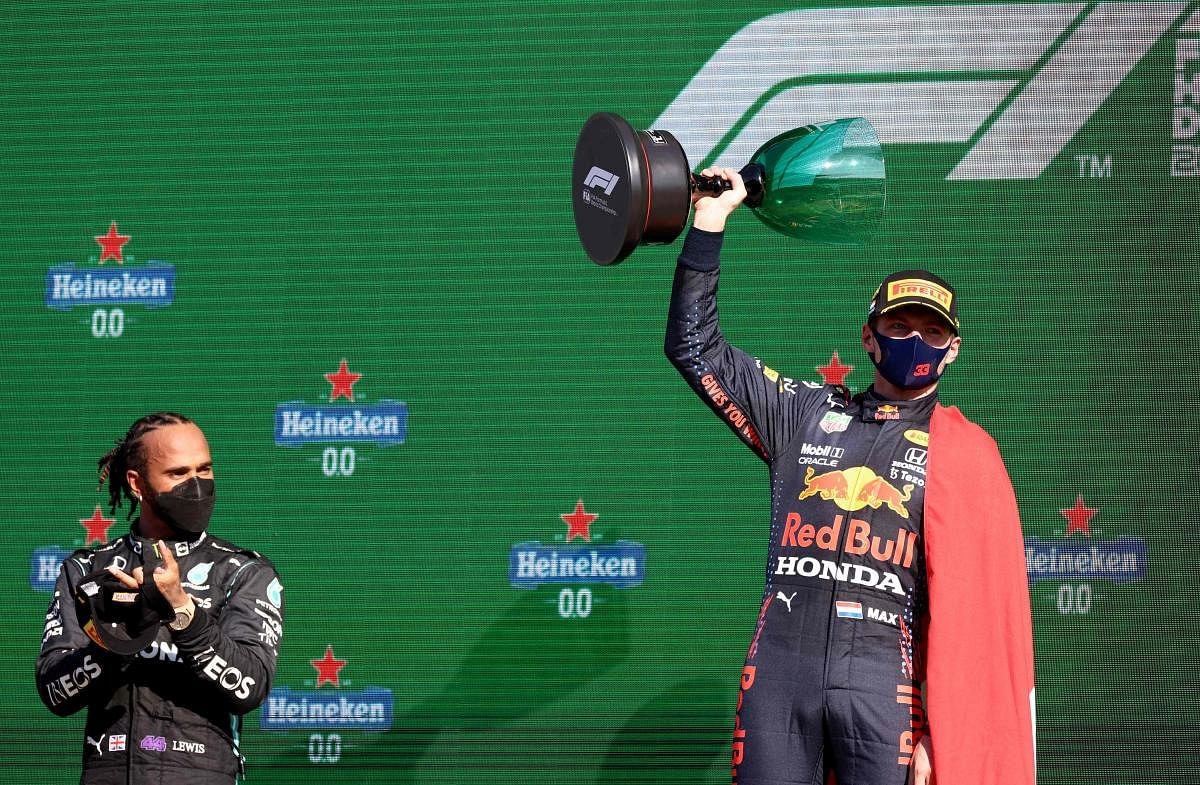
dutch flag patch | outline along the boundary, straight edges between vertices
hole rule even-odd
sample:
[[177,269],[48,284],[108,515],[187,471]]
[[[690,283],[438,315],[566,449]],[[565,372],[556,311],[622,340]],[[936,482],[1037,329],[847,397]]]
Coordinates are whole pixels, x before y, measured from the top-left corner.
[[843,618],[864,619],[863,615],[862,604],[858,602],[840,601],[835,602],[837,617]]

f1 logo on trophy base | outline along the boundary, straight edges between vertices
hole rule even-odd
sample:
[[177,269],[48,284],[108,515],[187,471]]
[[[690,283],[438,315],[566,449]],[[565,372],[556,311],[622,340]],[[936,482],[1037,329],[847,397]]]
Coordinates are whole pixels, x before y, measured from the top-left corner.
[[[599,266],[620,263],[640,244],[668,244],[677,239],[688,219],[694,192],[715,195],[731,187],[725,180],[694,175],[681,144],[667,130],[636,131],[623,117],[603,111],[590,116],[580,132],[573,159],[573,207],[577,233],[588,256]],[[879,225],[885,206],[885,164],[877,133],[865,118],[850,118],[796,128],[775,137],[759,148],[740,172],[747,186],[747,204],[761,221],[773,229],[789,236],[825,243],[858,245],[864,243]]]

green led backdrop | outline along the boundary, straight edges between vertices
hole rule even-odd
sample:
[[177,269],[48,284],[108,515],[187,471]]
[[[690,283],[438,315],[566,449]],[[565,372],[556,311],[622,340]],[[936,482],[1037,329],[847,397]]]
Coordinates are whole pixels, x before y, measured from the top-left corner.
[[[196,417],[212,443],[220,497],[212,531],[271,555],[285,580],[289,614],[273,697],[245,722],[252,782],[543,783],[725,782],[738,674],[758,609],[769,512],[765,469],[678,379],[660,351],[675,248],[643,248],[616,269],[592,266],[574,237],[567,173],[578,127],[598,109],[677,134],[693,163],[743,163],[758,144],[787,127],[861,114],[878,127],[887,153],[889,208],[879,237],[864,250],[802,244],[766,230],[746,211],[732,220],[724,258],[723,321],[730,339],[796,379],[815,379],[835,355],[860,390],[871,377],[856,340],[869,293],[888,270],[924,265],[954,281],[961,294],[965,346],[941,391],[1000,441],[1022,505],[1036,627],[1041,783],[1200,782],[1196,563],[1196,238],[1200,173],[1200,12],[1194,2],[918,5],[562,1],[515,3],[4,3],[2,211],[6,235],[0,272],[6,380],[0,419],[6,507],[0,754],[13,781],[74,782],[82,747],[82,716],[58,720],[40,706],[31,677],[56,562],[68,551],[123,530],[94,491],[94,462],[139,414],[167,407]],[[587,581],[534,584],[508,568],[529,543],[629,559]],[[317,418],[351,426],[339,436],[314,437]],[[303,719],[305,703],[336,707],[325,720]]]

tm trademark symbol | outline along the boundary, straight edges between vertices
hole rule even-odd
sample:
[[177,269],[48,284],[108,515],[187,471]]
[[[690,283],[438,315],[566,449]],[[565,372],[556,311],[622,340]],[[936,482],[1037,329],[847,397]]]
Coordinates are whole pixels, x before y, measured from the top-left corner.
[[1075,155],[1074,157],[1079,166],[1079,178],[1095,179],[1100,178],[1112,178],[1113,168],[1111,155]]

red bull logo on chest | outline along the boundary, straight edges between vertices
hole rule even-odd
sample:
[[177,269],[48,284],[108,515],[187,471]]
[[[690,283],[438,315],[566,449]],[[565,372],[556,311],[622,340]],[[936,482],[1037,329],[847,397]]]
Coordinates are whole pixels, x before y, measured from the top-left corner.
[[804,480],[806,488],[797,496],[801,500],[818,495],[825,501],[832,501],[843,510],[853,512],[868,506],[876,510],[884,505],[905,519],[910,517],[906,505],[911,499],[914,484],[905,484],[901,491],[868,467],[860,466],[841,470],[837,470],[817,475],[812,467],[807,468]]
[[[852,555],[868,555],[878,562],[908,568],[912,566],[919,536],[916,532],[900,529],[894,537],[885,537],[873,532],[870,522],[851,517],[847,527],[843,515],[836,515],[832,523],[822,526],[804,522],[798,513],[789,511],[780,542],[783,547],[814,547],[835,553],[841,546],[845,553]],[[843,529],[845,525],[845,537],[843,543]]]

